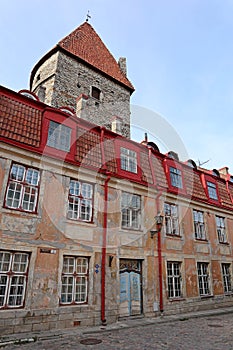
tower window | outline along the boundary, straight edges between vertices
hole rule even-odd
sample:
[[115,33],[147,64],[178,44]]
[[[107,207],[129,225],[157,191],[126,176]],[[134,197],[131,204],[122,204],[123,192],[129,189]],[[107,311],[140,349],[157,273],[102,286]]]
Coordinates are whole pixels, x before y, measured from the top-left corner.
[[92,97],[97,99],[100,100],[100,98],[101,90],[96,87],[92,86],[91,89],[91,95]]

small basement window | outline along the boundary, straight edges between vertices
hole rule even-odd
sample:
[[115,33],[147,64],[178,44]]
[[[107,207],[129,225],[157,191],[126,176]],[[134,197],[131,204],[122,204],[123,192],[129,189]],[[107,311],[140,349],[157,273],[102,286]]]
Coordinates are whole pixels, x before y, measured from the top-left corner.
[[101,90],[94,86],[92,86],[91,89],[91,96],[96,99],[99,100],[100,100]]

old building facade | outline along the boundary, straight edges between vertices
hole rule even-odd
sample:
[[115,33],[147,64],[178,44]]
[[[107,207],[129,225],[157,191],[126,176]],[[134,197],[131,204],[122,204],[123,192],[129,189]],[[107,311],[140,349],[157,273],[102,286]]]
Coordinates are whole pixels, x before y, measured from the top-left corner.
[[[123,317],[141,315],[146,317],[232,305],[233,182],[227,168],[210,171],[198,168],[192,160],[182,163],[174,152],[163,154],[151,143],[146,140],[140,144],[104,127],[106,121],[93,124],[90,120],[78,117],[70,100],[75,101],[74,90],[70,93],[67,86],[68,100],[62,100],[65,89],[63,84],[62,91],[55,89],[57,74],[52,69],[50,82],[49,61],[53,55],[65,58],[64,52],[51,54],[37,66],[32,75],[32,90],[42,97],[43,102],[32,92],[23,90],[19,93],[0,87],[0,123],[1,127],[0,182],[0,320],[1,334],[6,334],[112,323]],[[91,96],[80,91],[78,102]],[[37,74],[43,82],[43,90],[35,81]],[[60,94],[58,106],[54,101],[56,93]],[[120,81],[119,87],[127,90]],[[48,68],[47,79],[43,75]],[[90,31],[90,24],[84,24]],[[91,82],[85,85],[92,86]]]

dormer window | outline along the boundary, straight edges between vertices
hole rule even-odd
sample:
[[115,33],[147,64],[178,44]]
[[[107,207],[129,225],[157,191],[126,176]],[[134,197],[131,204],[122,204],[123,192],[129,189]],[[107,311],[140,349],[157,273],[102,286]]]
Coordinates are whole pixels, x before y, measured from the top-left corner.
[[178,169],[173,167],[170,167],[170,174],[171,184],[173,187],[182,188],[183,188],[182,179],[182,175],[181,170]]
[[91,96],[96,99],[99,100],[100,100],[101,92],[101,90],[94,86],[92,86],[91,89]]
[[71,128],[70,128],[65,125],[52,121],[50,121],[48,134],[47,145],[56,149],[68,152],[70,151],[71,135]]
[[209,198],[214,200],[218,200],[218,198],[216,184],[212,182],[208,181],[207,182],[207,186]]
[[134,151],[121,147],[120,160],[121,158],[121,169],[127,171],[137,174],[137,153]]

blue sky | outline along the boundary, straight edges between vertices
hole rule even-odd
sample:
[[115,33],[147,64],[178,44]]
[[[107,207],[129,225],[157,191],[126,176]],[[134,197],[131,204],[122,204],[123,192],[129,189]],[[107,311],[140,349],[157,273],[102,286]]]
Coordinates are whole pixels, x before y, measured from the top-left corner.
[[[141,140],[144,136],[144,129],[156,142],[160,138],[162,151],[174,150],[180,152],[177,142],[172,143],[162,139],[158,133],[158,119],[153,118],[153,113],[160,116],[166,129],[166,122],[182,142],[189,158],[202,162],[209,161],[204,165],[210,169],[228,166],[231,173],[233,173],[233,161],[231,153],[233,149],[233,34],[233,0],[125,0],[119,1],[97,0],[32,0],[0,0],[1,19],[0,24],[0,84],[16,91],[29,86],[29,75],[35,63],[61,39],[85,21],[88,9],[92,17],[90,22],[117,60],[121,55],[127,57],[128,75],[136,90],[130,102],[141,107],[142,115],[132,119],[133,124],[137,125],[140,118],[140,125],[134,129],[133,137]],[[144,118],[144,113],[150,116],[149,121]],[[169,133],[168,138],[173,139]]]

